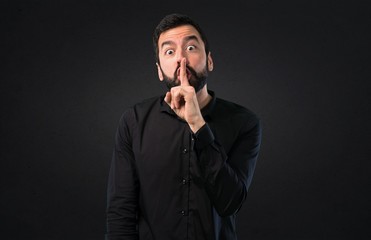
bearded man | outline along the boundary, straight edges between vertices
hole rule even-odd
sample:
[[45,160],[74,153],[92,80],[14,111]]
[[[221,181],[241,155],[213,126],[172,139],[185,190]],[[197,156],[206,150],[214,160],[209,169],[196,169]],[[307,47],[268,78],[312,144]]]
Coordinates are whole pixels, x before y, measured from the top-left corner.
[[187,16],[179,14],[170,14],[163,18],[154,31],[153,40],[159,79],[167,85],[168,92],[162,96],[148,99],[131,107],[124,112],[119,122],[109,177],[107,205],[107,228],[106,239],[111,240],[125,239],[156,240],[198,239],[207,240],[237,239],[235,217],[245,200],[252,180],[261,142],[261,128],[259,119],[253,112],[239,105],[216,97],[215,93],[207,89],[207,81],[208,73],[213,70],[214,66],[207,39],[199,25]]

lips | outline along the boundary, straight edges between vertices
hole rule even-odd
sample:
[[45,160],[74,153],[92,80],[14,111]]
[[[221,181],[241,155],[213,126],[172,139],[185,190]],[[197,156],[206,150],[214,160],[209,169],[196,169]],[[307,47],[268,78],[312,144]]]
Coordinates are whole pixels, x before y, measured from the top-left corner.
[[[190,71],[186,68],[186,74],[188,81],[190,79],[191,75],[192,75]],[[178,68],[177,71],[177,76],[179,80],[180,78],[180,68]]]

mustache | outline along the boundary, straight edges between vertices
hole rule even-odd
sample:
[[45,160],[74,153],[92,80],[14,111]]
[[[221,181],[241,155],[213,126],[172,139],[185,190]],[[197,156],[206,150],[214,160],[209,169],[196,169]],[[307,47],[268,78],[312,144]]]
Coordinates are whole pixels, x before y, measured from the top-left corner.
[[[206,68],[198,73],[192,67],[188,66],[186,66],[186,70],[191,74],[191,76],[189,80],[190,85],[193,86],[196,91],[197,92],[203,88],[207,82],[208,72],[207,68]],[[179,86],[180,85],[180,81],[178,78],[177,72],[179,71],[180,66],[179,62],[172,78],[166,75],[163,71],[161,67],[160,68],[161,71],[164,77],[164,81],[168,89],[170,89],[173,87]]]
[[[187,65],[186,64],[186,68],[193,76],[197,76],[198,75],[196,71],[191,67]],[[177,73],[180,67],[180,63],[178,63],[176,70],[174,72],[174,79],[178,78],[177,77]]]

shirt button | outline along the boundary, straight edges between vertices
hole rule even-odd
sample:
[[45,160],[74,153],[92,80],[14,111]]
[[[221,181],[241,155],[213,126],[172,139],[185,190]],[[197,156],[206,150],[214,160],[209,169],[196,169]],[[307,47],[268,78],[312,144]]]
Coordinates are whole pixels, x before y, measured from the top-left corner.
[[183,150],[183,154],[186,154],[188,150],[185,148]]
[[185,211],[183,210],[182,209],[181,213],[184,217],[185,214]]
[[182,182],[183,186],[184,185],[187,183],[186,179],[183,179]]

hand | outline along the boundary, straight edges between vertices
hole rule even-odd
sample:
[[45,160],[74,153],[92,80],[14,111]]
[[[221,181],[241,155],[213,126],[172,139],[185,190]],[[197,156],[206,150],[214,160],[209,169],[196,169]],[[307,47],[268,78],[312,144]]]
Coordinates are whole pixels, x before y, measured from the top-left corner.
[[194,87],[190,86],[187,76],[186,67],[186,60],[187,59],[183,58],[180,65],[180,72],[179,77],[181,84],[180,86],[174,87],[167,93],[164,99],[166,103],[170,106],[177,115],[188,123],[192,131],[195,133],[205,124],[205,122],[201,114],[200,108],[198,102],[196,93]]

